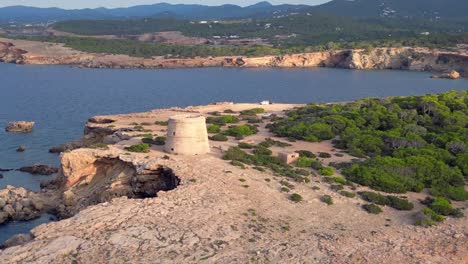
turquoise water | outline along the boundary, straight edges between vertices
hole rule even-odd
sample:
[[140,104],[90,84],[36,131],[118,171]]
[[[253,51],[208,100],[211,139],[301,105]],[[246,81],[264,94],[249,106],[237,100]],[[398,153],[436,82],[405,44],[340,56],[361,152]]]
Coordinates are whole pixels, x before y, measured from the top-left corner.
[[[468,89],[468,80],[433,80],[428,73],[396,71],[358,71],[320,68],[314,69],[228,69],[216,68],[194,69],[140,70],[93,69],[81,69],[62,66],[24,66],[0,63],[0,125],[5,125],[8,121],[19,120],[31,120],[36,122],[34,132],[29,134],[19,134],[7,133],[0,127],[0,168],[16,168],[37,163],[58,165],[58,155],[48,153],[49,147],[80,138],[85,121],[93,115],[123,113],[148,110],[173,106],[183,106],[204,104],[221,101],[248,102],[257,102],[264,100],[287,103],[330,102],[351,100],[364,97],[408,95],[417,95],[447,91]],[[32,190],[38,190],[40,181],[51,176],[34,176],[14,171],[3,172],[4,178],[0,180],[0,189],[7,185],[22,186]],[[38,223],[28,222],[26,228],[20,229],[17,224],[0,225],[0,243],[8,229],[9,234],[23,232]],[[28,147],[25,153],[18,153],[14,150],[20,145]]]

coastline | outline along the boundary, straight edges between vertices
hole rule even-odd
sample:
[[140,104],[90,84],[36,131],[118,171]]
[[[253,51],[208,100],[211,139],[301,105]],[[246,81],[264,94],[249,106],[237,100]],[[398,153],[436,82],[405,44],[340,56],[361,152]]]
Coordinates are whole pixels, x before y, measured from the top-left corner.
[[[61,153],[61,169],[56,179],[49,183],[42,195],[53,198],[62,217],[67,219],[38,226],[11,247],[0,249],[0,262],[8,263],[25,262],[108,262],[119,258],[121,264],[132,260],[146,262],[158,259],[164,262],[178,262],[197,263],[203,261],[245,263],[252,259],[262,262],[282,263],[286,261],[329,262],[341,263],[346,261],[367,263],[377,260],[383,263],[390,263],[399,260],[406,262],[437,262],[448,259],[454,263],[460,262],[466,251],[466,221],[451,218],[433,228],[423,229],[411,225],[408,219],[415,212],[403,212],[387,209],[379,216],[370,216],[360,208],[361,200],[344,197],[328,188],[325,182],[313,182],[320,189],[313,191],[307,184],[295,184],[295,192],[303,193],[306,201],[299,203],[289,201],[286,194],[278,191],[283,185],[281,179],[271,173],[232,166],[220,158],[223,150],[235,142],[212,142],[212,153],[196,156],[170,155],[163,152],[161,146],[153,145],[149,153],[130,153],[124,148],[141,141],[141,133],[164,135],[165,125],[159,123],[176,114],[193,113],[207,115],[228,110],[237,112],[262,106],[266,112],[279,114],[304,104],[275,104],[271,105],[216,103],[208,105],[168,108],[136,113],[96,116],[89,119],[85,127],[84,139],[90,144],[105,142],[109,144],[107,149],[84,147]],[[159,191],[156,197],[141,199],[127,188],[136,182],[140,184],[150,183],[162,175],[169,175],[171,180],[179,181],[176,185]],[[330,142],[313,143],[297,142],[304,148],[333,153],[335,149]],[[262,127],[258,134],[248,138],[260,143],[267,135],[280,141]],[[319,197],[324,194],[332,196],[336,203],[332,206],[321,203]],[[325,162],[350,160],[351,156],[345,155],[340,157],[335,155]],[[411,200],[424,199],[424,193],[406,193]],[[348,245],[361,244],[359,253]],[[147,132],[135,127],[135,123],[144,125]],[[453,248],[450,255],[445,252],[447,245]],[[271,147],[275,153],[285,148]],[[161,187],[157,180],[152,186]],[[123,196],[130,191],[128,198]]]
[[462,48],[454,51],[404,47],[400,48],[376,48],[371,51],[359,50],[343,50],[260,57],[228,56],[184,59],[180,58],[166,58],[162,57],[144,58],[131,57],[126,55],[121,55],[81,52],[58,44],[0,38],[0,62],[21,64],[42,65],[66,65],[87,68],[147,69],[178,68],[226,67],[235,68],[310,68],[321,67],[366,70],[397,70],[420,71],[438,73],[445,73],[453,71],[459,72],[462,77],[468,77],[468,52]]

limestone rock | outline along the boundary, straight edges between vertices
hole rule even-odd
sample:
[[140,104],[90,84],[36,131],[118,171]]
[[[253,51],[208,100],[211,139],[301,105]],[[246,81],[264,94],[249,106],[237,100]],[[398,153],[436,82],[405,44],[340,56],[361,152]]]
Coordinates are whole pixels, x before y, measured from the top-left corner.
[[459,79],[461,78],[461,74],[459,72],[452,70],[452,71],[438,75],[431,76],[433,77],[431,78],[438,79],[455,79]]
[[21,132],[25,133],[32,132],[35,122],[29,121],[13,121],[15,122],[10,122],[5,129],[8,132]]

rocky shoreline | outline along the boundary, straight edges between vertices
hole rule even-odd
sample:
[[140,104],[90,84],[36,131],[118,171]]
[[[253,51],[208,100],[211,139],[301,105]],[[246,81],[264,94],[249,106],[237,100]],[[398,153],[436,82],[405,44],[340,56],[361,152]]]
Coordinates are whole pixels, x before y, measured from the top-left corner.
[[69,65],[87,68],[115,68],[119,69],[134,68],[150,69],[169,68],[223,67],[265,68],[263,67],[299,68],[326,67],[365,70],[376,70],[388,69],[448,73],[454,70],[466,78],[468,73],[468,52],[461,48],[456,51],[436,50],[425,48],[411,48],[407,47],[397,48],[377,48],[370,51],[362,50],[343,50],[296,54],[277,56],[252,57],[232,56],[182,59],[169,59],[161,57],[145,58],[139,58],[122,55],[98,54],[81,52],[67,48],[60,44],[55,44],[21,40],[5,39],[0,39],[0,62],[22,64],[45,65]]

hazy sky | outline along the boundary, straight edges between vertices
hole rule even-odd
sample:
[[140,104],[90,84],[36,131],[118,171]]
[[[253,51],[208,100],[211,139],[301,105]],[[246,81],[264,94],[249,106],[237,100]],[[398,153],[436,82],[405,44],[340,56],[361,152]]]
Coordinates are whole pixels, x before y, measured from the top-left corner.
[[[70,9],[79,8],[92,8],[104,6],[105,7],[124,7],[145,4],[152,4],[160,2],[194,4],[192,3],[208,5],[219,5],[227,3],[241,5],[243,6],[253,4],[262,0],[0,0],[0,7],[5,6],[20,5],[42,7],[58,7]],[[304,4],[315,5],[330,1],[331,0],[269,0],[273,4],[281,4],[285,3],[294,4]]]

